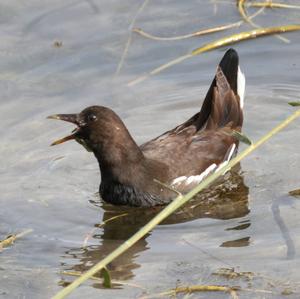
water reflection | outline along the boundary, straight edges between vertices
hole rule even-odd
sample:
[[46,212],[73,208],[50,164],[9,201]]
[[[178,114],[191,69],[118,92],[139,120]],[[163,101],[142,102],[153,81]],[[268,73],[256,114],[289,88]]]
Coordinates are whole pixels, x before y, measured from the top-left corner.
[[238,239],[234,240],[228,241],[223,242],[220,246],[223,247],[241,247],[248,246],[250,242],[250,237],[245,237],[243,238]]
[[[120,207],[98,202],[93,202],[94,205],[101,206],[104,211],[102,222],[101,224],[96,224],[92,232],[92,238],[99,240],[99,245],[68,249],[65,253],[64,260],[61,271],[77,271],[82,272],[88,269],[110,253],[136,232],[160,211],[163,207],[144,208]],[[168,225],[182,223],[201,218],[228,219],[243,217],[249,213],[248,202],[248,188],[245,184],[239,168],[235,168],[234,170],[226,174],[223,181],[216,184],[204,191],[175,213],[167,218],[161,225]],[[141,240],[122,255],[109,264],[108,268],[113,279],[120,280],[128,280],[134,276],[134,270],[140,267],[136,260],[140,253],[150,248],[147,239],[150,233]],[[246,237],[240,240],[228,241],[220,245],[224,247],[248,246],[250,237]],[[251,224],[247,221],[241,221],[239,225],[233,228],[229,228],[226,230],[240,230],[248,228]],[[73,278],[63,276],[61,283],[71,282]],[[94,287],[99,287],[99,284],[95,284]]]

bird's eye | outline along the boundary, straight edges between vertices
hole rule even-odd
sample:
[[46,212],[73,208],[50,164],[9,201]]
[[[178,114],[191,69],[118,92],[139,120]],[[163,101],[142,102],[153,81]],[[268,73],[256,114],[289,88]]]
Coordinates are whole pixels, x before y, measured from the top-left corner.
[[87,116],[89,122],[91,122],[97,120],[97,119],[96,115],[92,114],[89,114],[88,117]]

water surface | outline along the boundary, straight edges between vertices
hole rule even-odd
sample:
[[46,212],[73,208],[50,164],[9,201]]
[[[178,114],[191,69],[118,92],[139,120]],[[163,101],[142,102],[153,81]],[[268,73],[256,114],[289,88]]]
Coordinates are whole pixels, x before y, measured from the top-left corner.
[[[234,1],[147,1],[141,10],[142,1],[73,1],[22,1],[13,0],[2,2],[0,12],[1,33],[0,58],[0,105],[1,163],[0,238],[30,228],[34,231],[0,253],[0,298],[49,298],[74,279],[62,271],[85,271],[128,238],[155,214],[156,210],[117,208],[101,203],[97,193],[100,180],[98,166],[93,156],[73,141],[50,149],[49,143],[73,130],[71,125],[44,119],[50,114],[77,112],[92,104],[109,106],[120,115],[136,140],[141,143],[184,121],[199,109],[218,63],[224,53],[224,48],[187,60],[133,87],[128,87],[127,83],[156,67],[190,51],[216,38],[251,28],[245,25],[238,29],[203,37],[170,42],[148,40],[136,34],[130,34],[131,27],[139,27],[148,32],[162,36],[175,36],[240,20]],[[69,298],[134,298],[167,290],[180,285],[204,284],[239,285],[244,288],[268,290],[273,293],[241,292],[240,298],[282,298],[282,292],[288,288],[294,292],[289,298],[299,298],[300,256],[299,200],[288,195],[289,190],[300,188],[299,171],[300,121],[296,121],[243,161],[238,175],[229,176],[226,186],[209,190],[158,227],[124,254],[109,265],[113,279],[123,283],[110,290],[104,289],[98,281],[89,281],[73,293]],[[288,45],[272,36],[235,45],[247,80],[244,132],[255,141],[294,111],[287,103],[299,99],[300,49],[300,37],[298,32],[283,35],[291,41]],[[255,22],[269,26],[299,22],[299,12],[286,10],[266,10]],[[233,268],[238,272],[253,272],[253,278],[231,278],[214,274],[222,268]],[[228,298],[228,294],[193,294],[193,298]],[[103,220],[125,213],[126,215],[99,227]],[[129,38],[129,46],[120,69],[120,62]]]

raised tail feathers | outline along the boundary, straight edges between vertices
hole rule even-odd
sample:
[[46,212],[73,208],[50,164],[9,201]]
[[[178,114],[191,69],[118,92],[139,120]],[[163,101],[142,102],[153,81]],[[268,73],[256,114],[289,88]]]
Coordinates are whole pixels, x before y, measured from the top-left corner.
[[219,66],[216,73],[216,85],[213,89],[213,94],[211,100],[211,110],[205,125],[205,129],[213,129],[226,126],[232,127],[237,129],[241,128],[243,120],[243,115],[241,103],[238,95],[232,89],[220,66]]
[[230,127],[241,128],[243,121],[243,113],[242,111],[244,102],[245,82],[245,78],[239,67],[239,58],[237,52],[233,49],[229,49],[223,57],[217,68],[216,74],[204,100],[200,113],[199,113],[192,118],[198,130],[203,129],[212,129],[229,125]]

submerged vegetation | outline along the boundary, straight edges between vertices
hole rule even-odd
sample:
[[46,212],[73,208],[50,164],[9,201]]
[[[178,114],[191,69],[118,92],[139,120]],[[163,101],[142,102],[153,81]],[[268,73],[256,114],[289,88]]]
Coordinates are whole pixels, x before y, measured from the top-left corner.
[[13,244],[16,240],[21,238],[30,233],[34,230],[30,229],[27,229],[22,232],[21,233],[8,235],[5,239],[1,240],[0,241],[0,252],[6,247],[13,245]]

